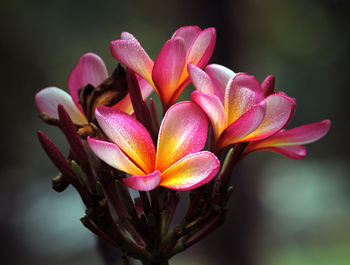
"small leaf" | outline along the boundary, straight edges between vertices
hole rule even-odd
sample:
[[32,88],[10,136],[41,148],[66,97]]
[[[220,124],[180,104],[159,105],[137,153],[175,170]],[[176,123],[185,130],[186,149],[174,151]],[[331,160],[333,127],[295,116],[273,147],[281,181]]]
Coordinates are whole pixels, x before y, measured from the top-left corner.
[[86,175],[81,168],[77,163],[76,161],[72,160],[71,162],[71,166],[75,174],[78,178],[80,182],[84,185],[86,185],[87,181],[87,177]]
[[230,148],[224,160],[223,167],[222,165],[221,173],[223,173],[227,167],[229,163],[229,162],[231,159],[233,154],[234,148]]

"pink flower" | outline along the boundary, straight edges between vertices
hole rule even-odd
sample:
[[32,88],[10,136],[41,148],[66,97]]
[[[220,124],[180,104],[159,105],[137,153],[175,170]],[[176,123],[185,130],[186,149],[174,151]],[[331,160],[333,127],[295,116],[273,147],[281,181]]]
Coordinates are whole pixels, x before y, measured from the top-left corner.
[[[78,90],[89,84],[96,86],[100,85],[108,76],[107,70],[105,64],[99,56],[93,53],[87,53],[82,56],[70,74],[68,81],[68,86],[69,94],[62,90],[56,87],[47,87],[36,94],[35,98],[35,102],[40,112],[45,112],[54,118],[58,118],[57,105],[62,104],[75,124],[79,125],[83,125],[88,123],[87,119],[83,113],[82,108],[79,102]],[[113,107],[114,107],[128,113],[132,113],[133,110],[129,94]],[[139,82],[144,99],[152,92],[152,88],[146,81],[139,77]]]
[[92,151],[102,160],[111,166],[133,176],[124,179],[125,184],[134,189],[139,190],[150,190],[159,185],[170,189],[179,190],[186,190],[195,188],[208,182],[217,174],[220,166],[220,162],[212,153],[204,151],[200,152],[204,147],[207,137],[207,131],[208,121],[206,116],[198,106],[191,102],[181,102],[171,107],[167,112],[162,122],[159,134],[156,151],[150,135],[143,125],[131,116],[120,111],[105,107],[98,107],[96,111],[96,117],[99,124],[102,129],[112,142],[108,142],[101,140],[92,138],[88,138],[88,143]]
[[134,36],[124,31],[121,35],[121,40],[112,41],[110,46],[112,54],[117,60],[138,74],[151,84],[159,96],[162,102],[164,110],[167,110],[171,105],[175,103],[178,97],[183,90],[190,82],[186,65],[191,62],[201,68],[205,66],[209,60],[213,52],[216,39],[216,32],[214,28],[208,28],[202,31],[198,26],[187,26],[179,29],[174,33],[171,39],[166,42],[154,63]]
[[[275,151],[293,158],[302,156],[303,151],[302,148],[296,145],[307,143],[317,140],[326,134],[330,126],[330,122],[326,121],[314,124],[307,125],[290,130],[282,130],[293,116],[295,107],[295,100],[283,93],[273,91],[274,84],[274,80],[271,75],[260,85],[258,81],[252,76],[242,73],[236,74],[230,70],[220,65],[208,65],[204,71],[189,63],[188,67],[191,79],[197,90],[191,94],[192,100],[197,103],[208,116],[213,128],[215,141],[215,150],[220,151],[229,146],[241,142],[251,142],[247,148],[246,153],[262,149]],[[283,144],[289,147],[282,148]]]
[[190,63],[188,69],[193,83],[197,90],[191,94],[192,100],[197,103],[208,116],[211,122],[213,128],[217,151],[221,150],[235,143],[260,140],[269,136],[277,132],[287,124],[293,114],[295,105],[295,100],[280,92],[270,95],[265,98],[264,92],[259,83],[254,77],[243,73],[236,74],[224,67],[219,65],[208,65],[205,72]]

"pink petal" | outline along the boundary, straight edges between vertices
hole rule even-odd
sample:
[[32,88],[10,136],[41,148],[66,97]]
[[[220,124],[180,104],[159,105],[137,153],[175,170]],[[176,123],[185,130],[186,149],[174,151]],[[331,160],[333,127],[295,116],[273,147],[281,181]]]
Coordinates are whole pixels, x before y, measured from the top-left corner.
[[155,159],[155,149],[151,137],[145,127],[134,118],[127,114],[121,111],[106,107],[101,106],[96,109],[96,118],[103,131],[134,163],[146,173],[150,173],[154,171]]
[[157,170],[152,173],[147,175],[136,175],[126,178],[123,179],[124,183],[129,187],[135,190],[142,191],[147,191],[152,190],[158,186],[160,182],[160,172]]
[[238,73],[234,78],[229,81],[225,95],[224,102],[225,100],[225,109],[227,116],[229,125],[236,120],[253,106],[258,103],[264,100],[263,92],[257,80],[252,76],[242,73]]
[[56,87],[47,87],[36,94],[35,101],[36,105],[40,112],[44,112],[48,114],[54,118],[58,119],[58,115],[57,108],[59,104],[63,105],[68,114],[75,124],[82,125],[87,124],[88,122],[83,113],[77,108],[72,99],[70,95],[64,91]]
[[[122,100],[112,107],[113,109],[117,109],[129,114],[132,114],[134,110],[131,102],[130,96],[128,93]],[[142,96],[143,100],[147,100],[148,96],[154,91],[153,87],[145,80],[139,76],[137,75],[138,80]]]
[[220,150],[235,143],[245,141],[244,137],[248,135],[258,128],[262,122],[264,118],[266,111],[266,101],[261,101],[260,103],[255,105],[233,123],[226,128],[222,133],[216,145],[216,150]]
[[122,40],[126,40],[135,41],[139,43],[138,41],[131,33],[127,32],[122,32],[121,34],[121,38]]
[[327,134],[330,128],[331,124],[330,120],[325,120],[320,122],[309,124],[301,126],[291,129],[287,130],[283,130],[261,141],[256,142],[254,146],[257,148],[262,147],[269,146],[267,147],[274,146],[284,146],[301,145],[310,143],[314,142],[318,140]]
[[288,146],[272,147],[264,149],[262,150],[265,150],[275,152],[290,158],[294,160],[299,160],[303,159],[306,155],[306,149],[304,146],[298,145],[294,145],[296,146]]
[[128,114],[132,114],[133,112],[133,108],[129,92],[123,99],[116,104],[111,107],[111,108],[122,111]]
[[220,162],[215,155],[209,152],[205,151],[201,152],[190,154],[186,156],[173,165],[161,174],[161,178],[160,185],[167,188],[177,190],[189,190],[198,187],[207,183],[215,177],[218,172],[220,168]]
[[246,154],[250,153],[254,151],[260,151],[258,150],[265,151],[270,151],[283,155],[292,159],[297,160],[303,159],[306,155],[306,149],[305,147],[301,145],[287,146],[264,147],[264,148],[255,149],[255,147],[250,147],[250,143],[244,153]]
[[187,66],[190,78],[195,88],[202,93],[210,94],[214,94],[214,90],[210,77],[202,70],[198,67],[194,65],[190,62]]
[[91,150],[95,153],[96,156],[112,167],[132,175],[141,174],[145,173],[139,168],[122,152],[118,146],[112,143],[101,140],[88,137],[87,141]]
[[131,40],[118,40],[110,42],[110,47],[112,55],[121,63],[144,78],[148,82],[153,86],[152,75],[153,62],[145,51],[137,41]]
[[193,43],[193,42],[201,31],[201,29],[197,26],[185,26],[180,28],[173,34],[172,38],[180,37],[184,39],[185,43],[186,51],[187,53],[191,47]]
[[79,60],[77,64],[71,72],[68,81],[68,89],[71,96],[76,105],[81,109],[79,102],[79,96],[78,91],[82,88],[89,84],[94,85],[92,86],[97,86],[105,80],[108,76],[107,70],[105,65],[102,59],[97,55],[93,53],[87,53],[82,56]]
[[288,130],[284,130],[276,134],[269,138],[270,140],[270,144],[279,145],[299,145],[308,144],[316,141],[320,139],[325,136],[328,132],[330,128],[331,124],[330,120],[325,120],[320,122],[309,124],[301,126]]
[[200,93],[199,91],[194,91],[191,95],[191,99],[197,104],[198,104],[208,117],[211,123],[214,132],[215,140],[218,140],[219,137],[222,132],[227,126],[227,119],[224,107],[218,97],[214,95]]
[[157,149],[156,168],[162,172],[179,160],[185,156],[191,153],[197,152],[203,149],[206,143],[208,127],[208,120],[204,112],[200,108],[199,106],[192,102],[181,102],[174,105],[166,112],[160,128]]
[[185,44],[183,38],[174,38],[167,41],[161,50],[154,64],[152,75],[153,81],[156,86],[162,102],[164,106],[168,106],[168,104],[177,87],[179,80],[185,66],[186,54]]
[[300,144],[307,144],[315,141],[321,138],[326,135],[330,128],[331,124],[329,120],[325,120],[320,122],[315,123],[301,126],[293,129],[287,130],[283,130],[263,140],[259,141],[255,141],[250,143],[245,150],[245,154],[255,151],[259,150],[263,150],[272,151],[296,160],[303,159],[306,155],[306,148]]
[[261,84],[261,86],[264,92],[265,98],[274,92],[275,80],[274,76],[272,75],[268,75],[265,79]]
[[295,106],[295,99],[292,98],[282,93],[276,93],[267,97],[266,100],[267,105],[265,118],[259,127],[252,133],[242,140],[249,141],[254,141],[263,139],[268,137],[274,134],[279,131],[286,126],[289,121],[294,114]]
[[216,39],[216,32],[215,28],[208,28],[199,33],[196,38],[193,42],[191,49],[189,51],[187,59],[187,63],[191,62],[201,68],[203,68],[208,62],[214,50]]
[[142,96],[143,99],[146,100],[150,94],[154,91],[153,87],[144,79],[138,75],[136,75],[137,77],[141,92]]
[[[208,28],[199,33],[193,42],[190,49],[187,53],[187,57],[185,65],[186,65],[190,62],[195,65],[202,69],[208,62],[214,50],[216,39],[216,32],[215,28]],[[185,67],[180,79],[178,87],[179,87],[179,91],[176,92],[177,96],[181,93],[184,88],[189,84],[188,72],[187,67]]]
[[234,72],[227,68],[223,66],[216,64],[209,64],[205,69],[205,71],[211,79],[214,89],[214,91],[215,95],[219,97],[220,101],[224,104],[224,97],[227,85],[230,79],[231,79],[236,75]]

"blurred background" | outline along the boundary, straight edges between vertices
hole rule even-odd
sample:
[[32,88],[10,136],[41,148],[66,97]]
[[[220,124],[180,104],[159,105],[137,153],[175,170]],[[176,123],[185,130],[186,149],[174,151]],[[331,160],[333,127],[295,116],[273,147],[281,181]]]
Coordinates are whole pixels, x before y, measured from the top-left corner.
[[[276,90],[282,90],[297,100],[296,113],[290,127],[318,121],[328,118],[332,120],[332,130],[323,140],[308,146],[308,155],[303,161],[293,161],[272,153],[260,152],[249,155],[236,169],[233,176],[234,192],[230,201],[227,221],[219,230],[192,248],[172,259],[170,264],[275,265],[343,265],[350,264],[350,194],[349,133],[350,129],[348,103],[350,87],[349,71],[350,35],[349,0],[278,0],[214,1],[201,0],[153,1],[108,1],[78,0],[74,1],[6,0],[1,2],[0,16],[1,40],[1,117],[0,220],[0,263],[8,265],[34,264],[39,265],[103,265],[96,247],[96,239],[78,221],[85,213],[75,190],[69,189],[62,193],[56,193],[51,188],[51,178],[57,175],[57,171],[42,150],[36,137],[36,130],[41,129],[66,153],[67,145],[58,130],[45,124],[40,120],[33,99],[36,92],[45,87],[53,85],[65,89],[68,75],[82,54],[92,52],[100,54],[111,73],[117,63],[109,51],[109,42],[119,38],[121,31],[129,31],[135,35],[154,60],[162,46],[177,28],[184,25],[198,25],[203,28],[212,26],[217,28],[217,44],[211,62],[223,64],[237,72],[246,72],[256,76],[260,82],[270,73],[276,76]],[[188,98],[190,86],[183,95]],[[120,259],[114,264],[122,264]]]

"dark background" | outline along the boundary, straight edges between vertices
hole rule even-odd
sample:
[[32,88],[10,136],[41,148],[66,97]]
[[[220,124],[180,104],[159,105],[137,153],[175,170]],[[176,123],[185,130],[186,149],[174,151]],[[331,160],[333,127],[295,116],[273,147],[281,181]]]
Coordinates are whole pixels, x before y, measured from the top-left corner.
[[66,90],[66,84],[69,73],[81,55],[87,52],[95,52],[103,58],[110,72],[117,62],[109,53],[109,42],[119,38],[121,31],[129,31],[137,37],[153,60],[162,46],[177,28],[184,25],[198,25],[203,28],[213,26],[217,29],[217,44],[211,62],[223,64],[235,71],[253,74],[261,81],[268,74],[276,75],[276,89],[284,91],[297,99],[297,110],[290,127],[331,118],[332,129],[324,139],[308,147],[308,155],[303,161],[295,161],[267,152],[255,153],[246,158],[235,171],[233,176],[234,190],[226,223],[210,237],[173,259],[170,264],[277,265],[345,265],[350,263],[350,242],[349,109],[349,54],[350,49],[349,26],[349,2],[345,0],[286,0],[207,1],[191,0],[168,1],[67,1],[1,1],[0,17],[1,39],[1,105],[0,232],[0,263],[8,265],[34,264],[39,265],[98,265],[103,264],[95,247],[95,239],[78,221],[84,214],[82,204],[72,188],[60,194],[51,190],[51,179],[58,173],[42,150],[36,138],[36,130],[41,129],[52,138],[63,151],[68,150],[63,136],[54,128],[48,126],[40,120],[33,99],[36,92],[45,87],[54,85]]

